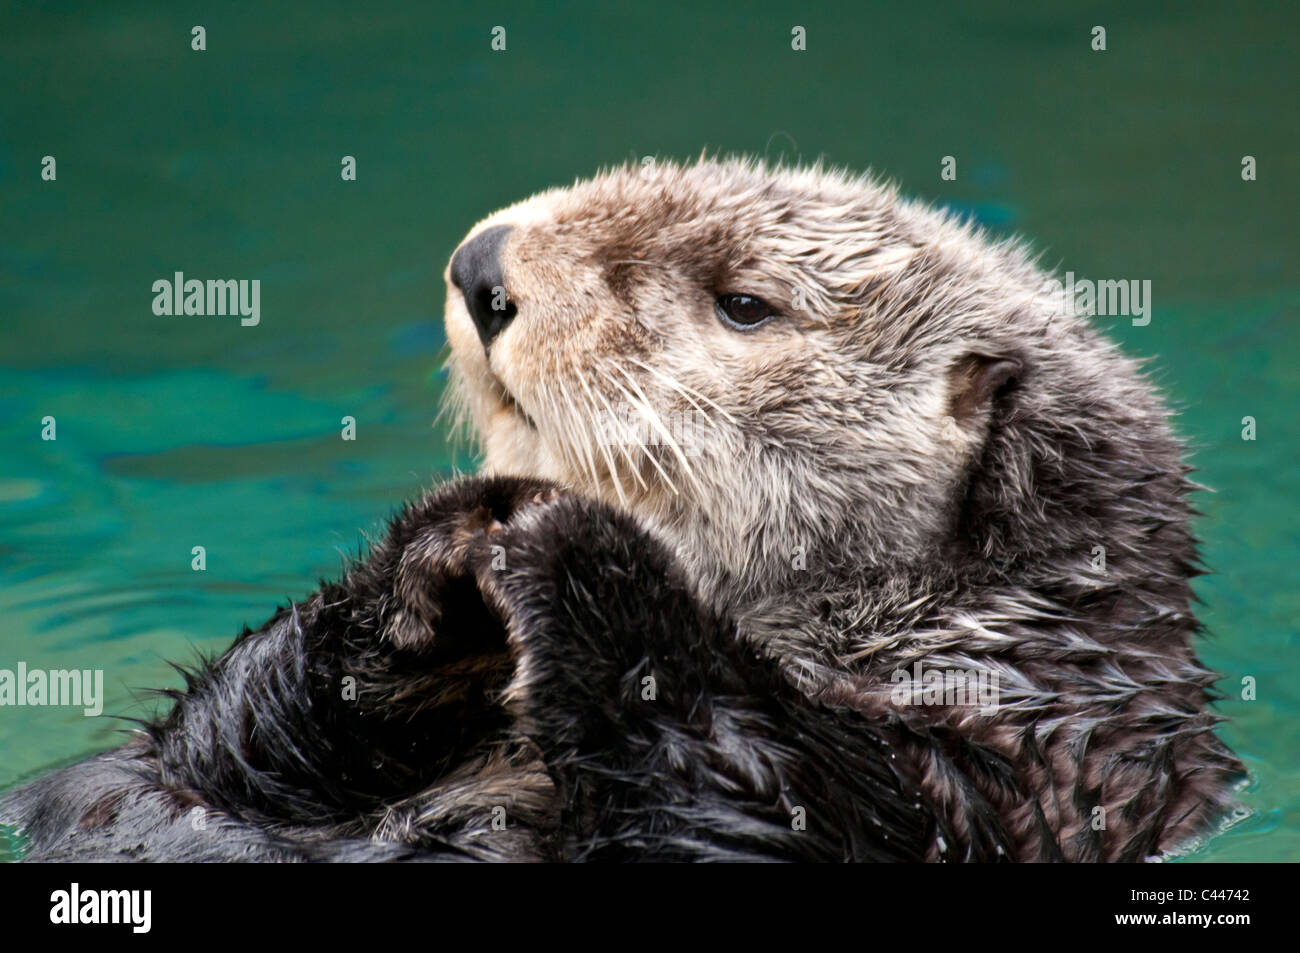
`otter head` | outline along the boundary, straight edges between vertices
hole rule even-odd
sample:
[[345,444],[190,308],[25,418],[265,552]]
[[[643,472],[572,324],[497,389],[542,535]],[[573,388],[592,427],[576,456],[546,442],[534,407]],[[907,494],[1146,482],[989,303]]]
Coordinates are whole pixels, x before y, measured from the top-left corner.
[[[1036,420],[1051,413],[1032,384],[1045,361],[1068,379],[1098,372],[1088,356],[1108,352],[1079,322],[1056,313],[1043,291],[1043,279],[1018,247],[997,245],[941,212],[901,201],[891,188],[821,169],[773,169],[740,161],[629,166],[537,196],[490,216],[472,230],[448,266],[447,334],[452,348],[453,400],[480,440],[486,471],[545,477],[630,510],[668,541],[704,594],[722,605],[807,584],[808,573],[837,576],[1037,546],[1045,532],[1025,518],[1043,509],[1033,487],[1020,487],[1029,503],[1000,495],[1006,488],[976,485],[994,438],[1028,407]],[[1059,455],[1059,441],[1024,430],[993,466],[993,481],[1025,479],[1017,453]],[[1069,420],[1051,422],[1074,440]]]

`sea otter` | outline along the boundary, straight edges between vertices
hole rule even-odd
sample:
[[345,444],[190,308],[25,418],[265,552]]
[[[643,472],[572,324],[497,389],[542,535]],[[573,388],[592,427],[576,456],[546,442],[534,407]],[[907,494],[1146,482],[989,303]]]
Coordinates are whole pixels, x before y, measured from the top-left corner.
[[482,447],[484,474],[435,489],[394,518],[387,536],[340,581],[281,611],[189,679],[170,714],[126,746],[18,789],[0,810],[29,833],[34,858],[206,859],[1143,860],[1174,850],[1227,815],[1243,766],[1213,733],[1212,674],[1196,658],[1189,579],[1198,572],[1187,467],[1161,401],[1138,367],[1057,297],[1025,251],[870,180],[827,170],[707,160],[619,168],[505,209],[473,228],[447,268],[452,405]]

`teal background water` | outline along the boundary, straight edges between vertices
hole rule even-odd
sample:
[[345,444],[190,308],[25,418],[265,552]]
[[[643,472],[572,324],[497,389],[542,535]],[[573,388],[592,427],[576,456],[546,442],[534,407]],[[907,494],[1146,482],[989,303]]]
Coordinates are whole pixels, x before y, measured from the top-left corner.
[[[1296,568],[1300,545],[1296,411],[1300,404],[1300,308],[1296,43],[1300,19],[1293,4],[953,4],[916,1],[900,5],[754,3],[727,11],[696,3],[637,10],[614,3],[472,4],[14,3],[0,17],[0,668],[104,668],[108,714],[141,715],[155,703],[142,689],[179,684],[166,662],[222,649],[243,622],[258,625],[278,602],[308,594],[403,498],[473,462],[435,422],[441,386],[441,270],[459,238],[484,213],[535,191],[641,155],[690,158],[703,149],[876,168],[915,195],[961,208],[998,232],[1027,235],[1051,265],[1088,277],[1151,279],[1155,306],[1149,327],[1102,319],[1130,351],[1151,356],[1201,468],[1204,556],[1215,573],[1199,581],[1207,661],[1225,674],[1222,734],[1251,764],[1250,817],[1191,858],[1300,860]],[[122,722],[58,708],[0,709],[0,785],[117,742]],[[236,319],[154,317],[151,283],[179,269],[191,276],[262,279],[262,324],[242,329]],[[1258,158],[1259,181],[1241,181],[1241,156]],[[958,158],[958,180],[940,181],[941,156]],[[340,180],[341,156],[357,157],[358,181]],[[190,50],[192,25],[207,27],[207,52]],[[507,27],[507,52],[491,52],[489,30]],[[790,51],[793,25],[807,27],[808,51]],[[207,572],[190,571],[192,546],[207,547]],[[1107,27],[1108,51],[1090,50],[1090,29]],[[57,442],[39,439],[43,416],[57,417]],[[357,441],[338,438],[343,415],[357,418]],[[39,178],[42,156],[57,157],[57,181]],[[1258,700],[1239,699],[1242,677],[1258,679]],[[1240,439],[1244,415],[1257,418],[1258,440]]]

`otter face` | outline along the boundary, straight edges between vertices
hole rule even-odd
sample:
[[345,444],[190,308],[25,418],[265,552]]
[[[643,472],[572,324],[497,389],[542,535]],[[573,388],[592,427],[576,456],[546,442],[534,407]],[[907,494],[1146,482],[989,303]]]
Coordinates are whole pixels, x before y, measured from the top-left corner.
[[539,195],[490,216],[472,230],[448,266],[447,333],[452,349],[452,402],[479,437],[487,472],[543,477],[632,511],[675,547],[690,576],[721,602],[806,581],[800,570],[858,571],[932,555],[950,536],[963,477],[985,438],[991,397],[1018,361],[1004,354],[996,330],[1010,300],[1033,301],[1034,272],[1014,250],[996,250],[941,214],[902,203],[890,189],[818,170],[770,170],[744,162],[628,167]]

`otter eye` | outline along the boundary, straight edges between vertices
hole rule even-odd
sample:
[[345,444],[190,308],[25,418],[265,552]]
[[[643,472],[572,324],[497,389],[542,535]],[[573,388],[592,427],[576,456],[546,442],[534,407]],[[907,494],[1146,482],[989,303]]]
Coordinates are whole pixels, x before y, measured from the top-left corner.
[[747,330],[763,323],[778,314],[773,307],[761,299],[754,296],[741,294],[725,294],[716,298],[715,307],[725,323],[742,330]]

